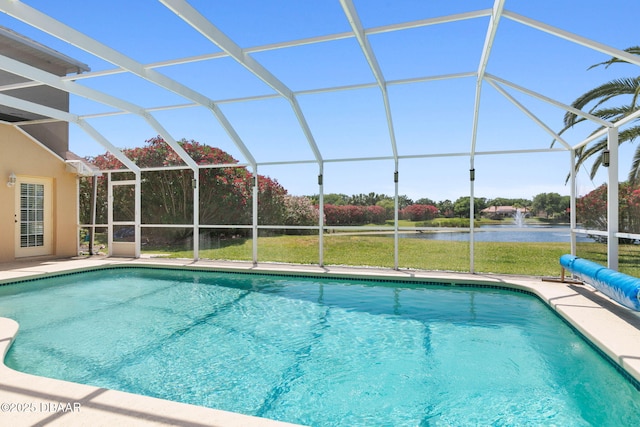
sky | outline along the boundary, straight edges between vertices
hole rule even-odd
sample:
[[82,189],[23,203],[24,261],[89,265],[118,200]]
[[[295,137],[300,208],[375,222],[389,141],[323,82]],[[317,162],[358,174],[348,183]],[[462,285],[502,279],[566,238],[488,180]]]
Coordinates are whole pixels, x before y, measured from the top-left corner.
[[[272,50],[251,50],[258,46],[347,32],[352,29],[338,0],[303,1],[299,0],[192,0],[188,3],[293,92],[323,159],[324,193],[371,193],[394,195],[392,137],[399,153],[399,193],[414,199],[453,200],[469,194],[476,78],[472,76],[407,84],[393,84],[405,79],[477,72],[489,22],[487,16],[443,24],[370,34],[366,36],[386,81],[393,131],[389,130],[381,89],[377,86],[312,94],[315,89],[375,83],[374,75],[355,37]],[[273,89],[228,56],[154,69],[215,101],[258,163],[258,173],[275,178],[293,195],[317,195],[319,166],[289,101],[279,96],[240,102],[240,98],[275,94]],[[496,151],[549,149],[553,138],[490,84],[483,81],[475,142],[477,153],[472,163],[476,172],[475,197],[531,198],[545,192],[570,193],[565,181],[570,165],[570,152],[536,152],[490,155]],[[144,65],[187,57],[220,53],[220,49],[156,0],[69,1],[25,0],[26,4]],[[587,90],[615,78],[638,75],[637,65],[624,64],[588,69],[592,65],[609,59],[607,55],[502,17],[485,72],[566,104]],[[201,106],[155,111],[159,107],[192,104],[189,100],[127,73],[80,79],[76,82],[151,110],[153,115],[174,139],[194,140],[223,149],[244,165],[248,160],[209,110]],[[506,0],[504,9],[618,49],[640,44],[636,19],[640,14],[640,2],[628,0],[596,1],[541,0],[533,2]],[[363,28],[367,29],[492,8],[493,1],[353,0]],[[70,111],[84,118],[118,148],[141,146],[158,133],[137,115],[91,116],[114,111],[111,107],[72,94]],[[30,26],[2,12],[0,24],[87,64],[93,73],[117,68],[113,64]],[[553,131],[561,130],[564,110],[507,87],[502,88]],[[95,156],[107,150],[76,126],[70,124],[70,149],[80,156]],[[585,194],[606,181],[604,169],[592,181],[584,170],[577,177],[578,194]],[[578,144],[596,128],[587,122],[564,134],[569,145]],[[625,180],[636,144],[625,144],[620,151],[620,180]]]

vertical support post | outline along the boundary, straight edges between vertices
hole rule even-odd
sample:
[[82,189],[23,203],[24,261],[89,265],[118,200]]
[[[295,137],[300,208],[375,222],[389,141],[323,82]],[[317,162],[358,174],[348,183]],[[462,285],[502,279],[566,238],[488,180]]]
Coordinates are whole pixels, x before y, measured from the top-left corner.
[[108,256],[113,256],[113,194],[112,173],[108,171],[107,176],[107,236]]
[[614,127],[608,129],[608,141],[607,145],[610,155],[610,163],[608,170],[607,219],[608,229],[607,238],[607,256],[608,268],[614,270],[618,270],[618,258],[619,252],[617,235],[619,224],[619,219],[618,208],[619,204],[618,187],[618,128]]
[[95,234],[95,229],[97,213],[97,194],[98,176],[93,174],[92,179],[92,187],[91,210],[91,223],[89,243],[89,254],[94,256]]
[[[81,246],[83,242],[81,238],[80,217],[80,176],[76,175],[75,179],[76,183],[75,196],[76,202],[75,217],[76,233],[75,237],[76,243],[76,254],[80,256],[81,250]],[[90,234],[87,234],[87,241],[90,246]]]
[[252,257],[253,263],[255,266],[258,262],[258,199],[259,195],[258,178],[258,169],[256,164],[254,170],[254,183],[253,187],[252,208]]
[[473,166],[473,160],[470,172],[470,232],[469,240],[470,246],[470,273],[475,273],[475,262],[474,264],[475,256],[474,226],[475,208],[474,190],[475,178],[475,170]]
[[570,221],[570,251],[571,255],[576,256],[577,251],[576,234],[574,230],[577,226],[576,197],[576,191],[575,150],[571,149],[570,154]]
[[194,177],[192,181],[193,201],[193,257],[194,261],[199,261],[200,239],[199,216],[199,169],[193,169]]
[[394,269],[397,270],[399,269],[399,181],[398,162],[397,158],[395,161],[394,182],[395,191],[394,196]]
[[135,246],[135,250],[134,254],[135,258],[140,258],[141,252],[141,173],[143,173],[139,170],[135,172],[134,199],[134,210],[135,212],[134,217],[135,227],[134,225]]
[[324,203],[323,180],[323,165],[320,163],[318,178],[319,197],[318,201],[319,205],[318,207],[319,211],[319,258],[318,262],[320,267],[324,267],[324,246],[323,242],[324,232]]

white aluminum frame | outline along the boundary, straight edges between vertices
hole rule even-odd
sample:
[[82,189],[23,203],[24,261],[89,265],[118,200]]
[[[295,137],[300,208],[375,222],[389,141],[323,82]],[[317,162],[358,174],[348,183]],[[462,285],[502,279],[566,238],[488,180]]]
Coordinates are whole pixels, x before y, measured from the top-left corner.
[[[398,269],[398,181],[400,160],[407,159],[460,156],[469,158],[470,180],[470,217],[474,217],[474,198],[475,156],[482,155],[566,151],[570,157],[571,177],[571,253],[576,253],[576,234],[585,232],[607,236],[609,267],[616,270],[618,263],[618,237],[640,238],[636,234],[620,233],[618,229],[618,129],[640,116],[640,111],[614,124],[487,72],[487,66],[500,22],[502,18],[640,66],[640,57],[504,9],[506,0],[495,0],[493,8],[365,29],[352,0],[338,0],[351,27],[350,31],[245,48],[239,46],[185,0],[157,0],[223,51],[217,53],[181,58],[149,64],[142,64],[35,9],[17,0],[0,0],[0,11],[113,64],[114,69],[71,76],[60,77],[0,55],[0,68],[28,79],[26,83],[0,87],[0,92],[12,89],[47,85],[117,109],[112,112],[81,116],[19,99],[0,93],[0,103],[49,118],[37,122],[64,121],[77,125],[118,159],[136,176],[136,256],[140,255],[140,188],[141,172],[160,168],[141,169],[86,121],[94,118],[129,114],[139,116],[161,136],[187,165],[171,169],[190,169],[194,175],[194,259],[199,259],[199,230],[219,226],[199,225],[199,170],[210,167],[249,167],[256,177],[260,166],[313,163],[317,164],[320,207],[320,220],[318,226],[310,227],[319,231],[319,265],[324,265],[323,240],[323,179],[325,163],[385,160],[394,161],[395,210],[394,225],[394,268]],[[459,78],[475,78],[475,90],[469,152],[399,154],[397,146],[392,111],[387,90],[389,86]],[[392,81],[386,80],[368,37],[372,35],[487,17],[489,21],[480,58],[476,71],[437,76],[424,76]],[[315,140],[298,100],[299,96],[338,91],[356,90],[376,87],[381,91],[381,102],[385,112],[391,152],[390,156],[328,159],[324,157]],[[376,82],[293,91],[253,57],[253,53],[345,39],[356,39]],[[277,162],[258,162],[220,108],[220,104],[244,102],[282,97],[288,101],[313,155],[313,159]],[[485,82],[558,142],[560,146],[545,149],[478,151],[476,144],[482,89]],[[202,106],[210,111],[245,158],[246,163],[230,165],[198,165],[154,116],[153,112]],[[608,170],[609,228],[606,233],[576,228],[575,205],[575,150],[607,134],[611,162]],[[214,100],[155,70],[160,67],[214,60],[219,58],[231,58],[277,92],[273,94]],[[78,84],[76,80],[95,78],[121,73],[130,73],[185,99],[188,103],[143,108],[119,98]],[[603,128],[578,144],[572,146],[507,91],[505,87],[571,112]],[[257,237],[259,229],[279,226],[258,226],[258,188],[256,179],[253,184],[252,225],[224,225],[219,228],[251,228],[253,233],[253,263],[258,261]],[[474,224],[470,223],[470,271],[474,272]],[[157,224],[144,226],[171,227],[184,225]],[[19,122],[12,125],[18,127],[34,122]]]

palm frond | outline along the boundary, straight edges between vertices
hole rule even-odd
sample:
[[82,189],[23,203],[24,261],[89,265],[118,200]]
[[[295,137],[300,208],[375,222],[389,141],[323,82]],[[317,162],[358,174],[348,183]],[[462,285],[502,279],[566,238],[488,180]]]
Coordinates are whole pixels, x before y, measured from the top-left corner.
[[620,132],[618,136],[618,139],[619,145],[625,142],[633,142],[636,138],[640,138],[640,125],[636,126],[634,126],[626,129]]
[[[618,63],[627,63],[627,61],[620,59],[616,57],[612,57],[612,58],[606,61],[590,66],[588,69],[591,69],[599,66],[603,66],[604,64],[605,68],[606,68],[613,64]],[[625,52],[637,55],[640,55],[640,46],[635,46],[624,49]]]
[[[626,78],[616,79],[603,84],[583,94],[572,103],[572,107],[582,110],[589,104],[595,102],[591,108],[590,113],[596,110],[600,105],[609,100],[618,96],[627,95],[636,96],[640,87],[640,76],[633,78]],[[570,126],[575,123],[576,114],[570,112],[566,112],[564,120],[565,126]]]
[[[635,112],[639,109],[638,102],[640,98],[640,76],[634,77],[614,79],[599,86],[583,94],[572,103],[572,107],[581,110],[586,111],[587,106],[590,106],[589,113],[610,122],[617,122]],[[576,171],[583,167],[586,161],[597,155],[591,167],[590,176],[592,180],[602,164],[600,153],[607,148],[607,137],[600,139],[588,148],[581,147],[575,151],[576,161],[575,165]],[[564,116],[564,126],[557,135],[562,134],[577,124],[588,120],[571,112],[566,112]],[[640,136],[640,124],[620,132],[618,136],[618,144],[632,141]],[[640,182],[640,146],[635,152],[631,170],[629,174],[629,182]],[[631,102],[625,105],[600,107],[605,103],[620,96],[631,95]],[[616,63],[629,63],[615,56],[606,61],[592,65],[589,69],[600,66],[608,67]],[[640,55],[640,46],[633,46],[625,49],[625,52],[635,55]],[[604,126],[598,126],[590,135],[602,130]],[[636,118],[633,122],[639,122],[640,118]],[[551,145],[555,144],[555,139]]]
[[626,105],[615,107],[608,107],[596,110],[594,110],[591,114],[602,119],[610,121],[615,122],[633,113],[638,110],[638,107],[631,104]]
[[593,164],[592,165],[591,170],[589,176],[592,181],[597,173],[597,172],[602,164],[602,156],[597,156]]
[[[631,105],[626,105],[621,107],[611,107],[605,108],[592,112],[592,115],[601,118],[610,122],[616,122],[628,116],[638,110],[638,107],[634,107]],[[565,132],[581,122],[589,120],[583,117],[577,117],[573,124],[563,127],[557,134],[561,135]],[[590,135],[592,135],[600,131],[604,126],[600,126],[593,131]],[[554,139],[551,144],[552,148],[555,144],[556,140]],[[633,121],[640,120],[640,118],[638,118]]]
[[[599,154],[608,147],[608,142],[607,138],[603,138],[587,148],[583,147],[576,151],[576,173],[587,160],[597,155],[591,168],[590,174],[590,178],[593,179],[602,164]],[[635,139],[640,137],[640,126],[634,126],[619,133],[618,138],[618,146],[626,142],[631,142]],[[630,172],[630,177],[634,174],[640,176],[640,170],[634,172],[635,166],[632,166],[632,170]]]
[[629,183],[635,186],[636,184],[640,183],[640,145],[636,148],[632,163],[631,168],[629,172],[628,179]]

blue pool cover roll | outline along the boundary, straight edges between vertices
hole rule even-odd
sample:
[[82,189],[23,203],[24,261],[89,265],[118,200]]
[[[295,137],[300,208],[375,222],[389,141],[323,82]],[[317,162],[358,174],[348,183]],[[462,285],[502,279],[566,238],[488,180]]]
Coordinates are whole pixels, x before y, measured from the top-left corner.
[[591,285],[598,290],[624,306],[640,312],[640,279],[607,268],[593,262],[570,255],[562,255],[560,258],[560,264],[564,269],[573,273],[581,280]]

